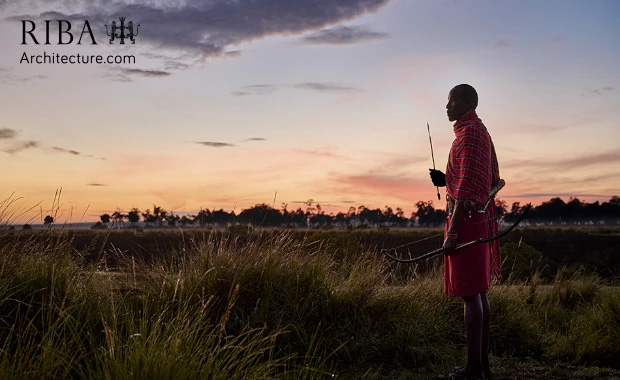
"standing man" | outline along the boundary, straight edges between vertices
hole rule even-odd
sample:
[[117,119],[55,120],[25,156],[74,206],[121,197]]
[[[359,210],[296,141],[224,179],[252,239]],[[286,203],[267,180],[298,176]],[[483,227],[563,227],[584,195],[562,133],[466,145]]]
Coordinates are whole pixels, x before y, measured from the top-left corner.
[[487,208],[482,210],[492,189],[499,182],[499,169],[494,147],[490,135],[475,110],[478,104],[478,96],[476,90],[468,84],[462,84],[455,87],[450,91],[446,107],[448,119],[455,122],[453,127],[455,136],[448,158],[446,173],[431,169],[431,178],[435,186],[446,186],[446,198],[448,214],[445,231],[445,238],[443,246],[446,250],[444,257],[444,290],[446,295],[463,298],[467,338],[468,356],[466,365],[457,369],[448,376],[453,379],[492,379],[488,356],[490,309],[486,293],[490,285],[491,268],[499,275],[499,243],[495,241],[485,244],[474,245],[457,251],[452,251],[458,244],[491,236],[497,233],[497,225],[494,202],[490,202]]

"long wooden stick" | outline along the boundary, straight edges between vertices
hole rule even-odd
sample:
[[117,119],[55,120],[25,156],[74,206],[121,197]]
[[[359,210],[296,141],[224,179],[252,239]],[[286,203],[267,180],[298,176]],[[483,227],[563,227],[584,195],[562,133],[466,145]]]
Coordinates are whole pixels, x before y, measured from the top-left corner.
[[[429,138],[430,145],[432,157],[433,166],[433,170],[436,170],[435,165],[434,154],[433,149],[429,123],[427,121],[427,127]],[[438,201],[439,199],[440,201],[440,193],[438,187],[436,185]]]

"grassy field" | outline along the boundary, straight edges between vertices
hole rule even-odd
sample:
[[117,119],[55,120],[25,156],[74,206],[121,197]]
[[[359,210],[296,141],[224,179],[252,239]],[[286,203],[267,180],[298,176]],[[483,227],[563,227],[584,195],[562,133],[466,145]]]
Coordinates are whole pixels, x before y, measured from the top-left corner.
[[[120,232],[124,238],[100,233],[93,244],[75,244],[79,237],[69,232],[42,231],[28,234],[2,232],[0,251],[0,378],[187,379],[235,379],[272,378],[295,379],[349,378],[390,379],[430,379],[462,363],[466,353],[461,301],[442,295],[442,279],[437,260],[428,268],[396,266],[360,240],[341,240],[287,231],[237,235],[209,232],[179,233],[175,240],[167,240],[165,232],[154,232],[148,246],[143,234]],[[525,279],[507,276],[488,292],[492,309],[492,366],[499,379],[620,379],[620,290],[590,271],[560,270],[550,279],[537,272]],[[134,248],[105,243],[116,239],[138,241]]]

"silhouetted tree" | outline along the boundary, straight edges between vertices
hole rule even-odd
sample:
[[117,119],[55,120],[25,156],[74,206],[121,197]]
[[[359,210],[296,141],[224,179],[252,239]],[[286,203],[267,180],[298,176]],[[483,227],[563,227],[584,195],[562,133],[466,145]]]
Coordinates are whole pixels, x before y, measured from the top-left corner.
[[525,208],[520,205],[520,202],[513,202],[512,206],[511,207],[511,211],[509,211],[513,214],[520,214],[523,210]]
[[134,226],[139,222],[140,218],[140,210],[134,207],[128,212],[127,216],[129,223],[133,226]]
[[600,218],[606,223],[613,224],[620,224],[620,197],[614,196],[607,202],[603,202],[600,206],[598,213]]
[[356,211],[357,209],[355,207],[351,206],[348,211],[347,214],[347,218],[350,219],[354,218],[356,215]]
[[234,211],[230,213],[225,212],[223,209],[219,209],[221,210],[213,211],[212,214],[214,223],[217,223],[221,225],[225,225],[234,221],[235,215]]
[[507,203],[503,200],[496,198],[495,201],[496,212],[496,216],[498,220],[501,220],[507,212]]
[[417,218],[419,225],[423,226],[434,227],[438,226],[445,223],[446,216],[446,212],[442,210],[435,210],[433,206],[433,202],[434,201],[430,200],[426,202],[422,201],[418,201],[415,205],[417,210],[411,215]]
[[185,226],[189,225],[187,224],[193,225],[195,216],[190,216],[184,215],[179,221],[180,224],[185,227]]
[[289,213],[287,209],[288,205],[287,203],[283,202],[281,203],[281,207],[282,221],[285,223],[289,221]]
[[357,218],[364,224],[368,224],[375,225],[382,222],[383,212],[379,209],[369,209],[364,206],[360,206],[358,209]]
[[404,216],[404,212],[400,207],[396,208],[396,212],[390,207],[387,204],[383,212],[382,222],[387,223],[392,226],[394,225],[399,226],[406,225],[407,220]]
[[315,210],[316,208],[315,214],[311,216],[310,217],[310,222],[319,226],[331,226],[333,220],[332,216],[326,214],[325,212],[320,205],[321,204],[317,204]]
[[176,223],[181,219],[178,215],[174,215],[172,211],[171,210],[170,214],[165,216],[166,221],[169,226],[176,226]]
[[390,221],[393,218],[394,214],[393,209],[387,205],[386,204],[383,213],[383,217],[386,221]]
[[520,216],[523,211],[525,207],[520,205],[520,202],[513,202],[511,206],[510,212],[506,213],[504,216],[504,221],[509,223],[513,223]]
[[571,197],[566,205],[566,218],[573,222],[577,221],[578,219],[582,219],[584,213],[585,207],[585,203],[576,198]]
[[147,226],[154,226],[157,222],[157,216],[156,216],[153,214],[151,214],[150,209],[146,209],[145,211],[141,213],[143,220]]
[[557,220],[561,222],[567,217],[568,213],[567,204],[559,197],[549,199],[551,200],[544,202],[533,210],[533,216],[544,220],[548,222],[553,222]]
[[338,224],[343,225],[346,223],[347,223],[346,214],[342,213],[343,212],[339,212],[335,215],[334,220],[334,222]]
[[48,215],[44,218],[44,223],[45,225],[49,225],[53,223],[54,222],[54,218],[52,216]]
[[156,222],[160,227],[165,219],[166,219],[167,211],[163,209],[163,208],[159,206],[153,205],[153,216],[155,220],[155,224]]
[[408,222],[408,220],[405,216],[404,210],[402,208],[398,207],[396,208],[395,219],[396,223],[401,226],[406,226]]
[[205,210],[201,209],[194,219],[194,222],[198,222],[200,226],[204,226],[208,223],[212,223],[213,221],[213,216],[209,209]]
[[249,223],[255,226],[271,226],[280,225],[282,218],[280,212],[276,209],[264,203],[258,204],[248,209],[243,210],[239,215],[238,219],[240,223]]
[[122,212],[119,207],[111,216],[113,222],[112,225],[113,228],[115,224],[117,228],[121,228],[120,227],[121,222],[124,228],[125,224],[124,220],[126,217],[126,215],[122,213]]
[[291,223],[297,226],[304,226],[306,225],[306,221],[309,215],[299,207],[298,209],[293,212],[289,213]]
[[110,215],[106,213],[100,216],[100,219],[104,226],[111,221],[110,220]]

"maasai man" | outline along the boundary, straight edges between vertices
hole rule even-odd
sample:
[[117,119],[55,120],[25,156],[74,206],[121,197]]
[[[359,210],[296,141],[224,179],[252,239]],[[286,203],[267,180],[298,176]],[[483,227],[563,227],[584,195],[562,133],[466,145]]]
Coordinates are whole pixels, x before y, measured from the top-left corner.
[[494,202],[490,202],[486,209],[483,209],[493,187],[499,182],[499,170],[494,147],[490,135],[475,110],[478,104],[478,94],[471,85],[462,84],[455,87],[450,91],[446,107],[448,119],[455,122],[453,127],[455,136],[450,152],[445,176],[441,171],[431,169],[431,177],[435,186],[446,186],[446,198],[448,215],[445,230],[445,238],[443,246],[446,250],[444,257],[444,290],[446,295],[463,298],[468,351],[467,364],[448,375],[451,379],[488,379],[492,377],[488,357],[490,309],[486,293],[490,285],[491,267],[495,273],[499,275],[499,243],[495,241],[487,244],[478,244],[456,251],[451,251],[457,244],[491,236],[497,233],[497,225]]

